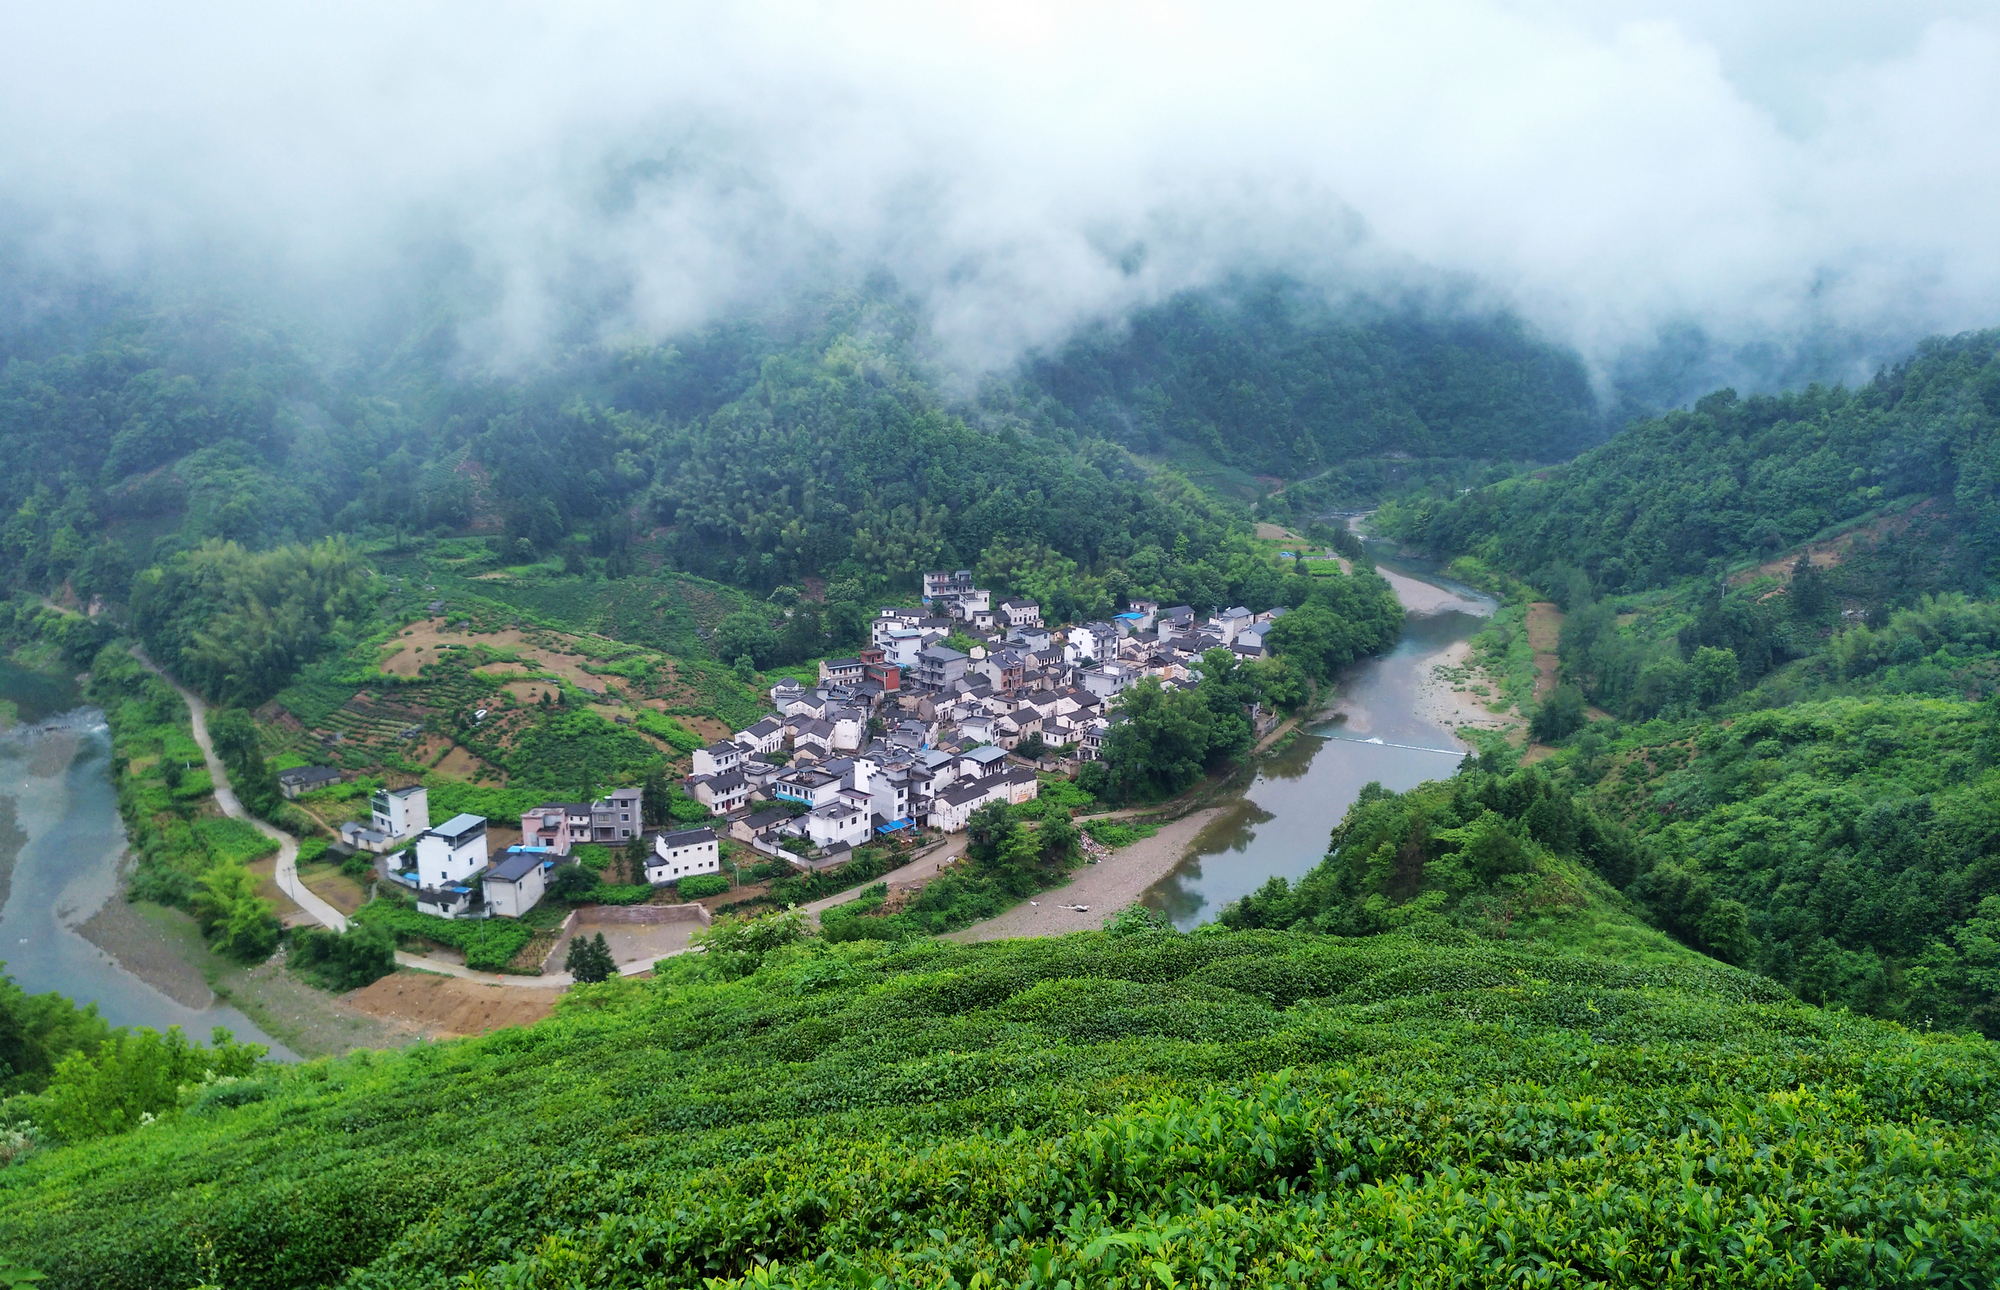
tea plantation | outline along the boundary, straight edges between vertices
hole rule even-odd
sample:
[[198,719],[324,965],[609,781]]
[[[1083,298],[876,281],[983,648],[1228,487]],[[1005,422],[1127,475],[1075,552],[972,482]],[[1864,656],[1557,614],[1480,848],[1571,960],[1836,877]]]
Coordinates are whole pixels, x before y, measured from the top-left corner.
[[42,1152],[0,1173],[0,1251],[48,1273],[47,1287],[113,1288],[795,1286],[1991,1286],[2000,1272],[2000,1047],[1805,1007],[1768,980],[1717,965],[1644,967],[1532,948],[1216,929],[1188,936],[1131,925],[1131,931],[979,945],[811,942],[772,953],[752,976],[724,983],[714,962],[674,959],[663,979],[580,989],[546,1023],[470,1040],[271,1070],[126,1137]]

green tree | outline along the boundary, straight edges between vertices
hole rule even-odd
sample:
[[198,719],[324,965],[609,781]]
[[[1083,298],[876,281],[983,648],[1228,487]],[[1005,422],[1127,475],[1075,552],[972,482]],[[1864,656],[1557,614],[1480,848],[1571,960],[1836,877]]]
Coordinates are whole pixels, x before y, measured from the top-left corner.
[[1737,685],[1739,674],[1738,659],[1733,649],[1703,646],[1696,649],[1690,662],[1689,675],[1691,686],[1696,700],[1703,705],[1715,703],[1727,695]]
[[772,665],[778,654],[780,643],[765,610],[747,609],[729,615],[716,627],[711,643],[717,657],[728,661],[749,657],[754,667],[761,670]]
[[1532,738],[1543,743],[1558,743],[1588,723],[1583,693],[1574,685],[1560,685],[1537,708],[1530,724]]
[[258,879],[241,865],[226,862],[217,864],[201,876],[192,895],[192,911],[203,932],[230,956],[246,963],[262,962],[275,951],[282,930],[269,902],[257,895]]
[[1164,690],[1157,678],[1148,677],[1121,694],[1117,717],[1105,737],[1102,755],[1108,793],[1118,799],[1155,800],[1177,794],[1201,778],[1208,762],[1213,720],[1209,705],[1192,689]]
[[570,942],[565,961],[565,969],[578,983],[591,984],[603,982],[615,973],[615,962],[601,931],[589,940],[578,934]]

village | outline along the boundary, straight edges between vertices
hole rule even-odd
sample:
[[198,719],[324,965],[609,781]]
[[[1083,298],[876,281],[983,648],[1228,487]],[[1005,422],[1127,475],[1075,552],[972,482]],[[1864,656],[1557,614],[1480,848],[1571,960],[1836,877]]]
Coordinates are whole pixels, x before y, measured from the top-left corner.
[[[870,624],[871,643],[854,656],[821,661],[816,685],[786,678],[769,687],[771,713],[729,737],[695,750],[679,791],[710,815],[706,826],[650,827],[642,788],[619,788],[589,802],[546,801],[520,815],[519,841],[491,854],[487,818],[465,813],[433,825],[423,786],[375,790],[367,817],[340,826],[342,849],[376,854],[381,874],[414,894],[418,911],[445,919],[525,915],[539,903],[560,867],[582,843],[620,849],[634,858],[634,875],[657,888],[721,872],[725,837],[805,875],[838,870],[864,845],[962,832],[975,811],[991,803],[1023,804],[1039,796],[1043,774],[1068,774],[1100,756],[1122,692],[1149,676],[1171,689],[1198,680],[1201,654],[1223,648],[1246,660],[1264,656],[1264,635],[1283,607],[1259,614],[1235,607],[1204,618],[1189,608],[1139,600],[1110,620],[1051,627],[1034,601],[992,598],[968,570],[924,574],[920,605],[883,607]],[[280,791],[295,797],[338,778],[338,772],[311,766],[279,772]]]

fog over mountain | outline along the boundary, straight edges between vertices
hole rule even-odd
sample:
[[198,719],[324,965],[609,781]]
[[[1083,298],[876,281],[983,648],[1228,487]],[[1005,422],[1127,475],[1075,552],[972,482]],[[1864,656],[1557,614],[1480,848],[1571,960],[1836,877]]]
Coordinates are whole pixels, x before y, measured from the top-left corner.
[[1687,327],[1778,368],[1857,376],[1920,334],[1992,324],[1999,313],[2000,17],[1989,3],[1856,4],[1552,3],[1432,0],[1397,5],[957,4],[662,6],[606,2],[574,5],[68,5],[14,13],[0,62],[0,215],[14,248],[16,307],[32,307],[68,278],[145,273],[184,286],[225,281],[331,311],[364,310],[417,284],[455,299],[470,360],[519,362],[556,339],[662,334],[816,285],[886,269],[929,304],[946,355],[969,372],[997,367],[1090,321],[1241,270],[1282,269],[1368,295],[1512,309],[1605,371]]

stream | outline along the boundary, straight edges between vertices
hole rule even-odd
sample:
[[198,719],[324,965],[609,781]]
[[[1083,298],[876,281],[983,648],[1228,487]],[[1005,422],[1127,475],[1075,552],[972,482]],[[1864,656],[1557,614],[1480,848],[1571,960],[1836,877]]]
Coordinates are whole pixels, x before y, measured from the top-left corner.
[[119,867],[127,846],[111,772],[111,737],[100,710],[77,706],[78,694],[66,683],[9,666],[0,666],[0,697],[16,704],[22,723],[0,733],[0,874],[5,874],[5,904],[0,906],[0,957],[7,973],[29,995],[57,991],[81,1006],[95,1002],[101,1015],[116,1026],[183,1027],[191,1038],[206,1044],[212,1026],[227,1026],[239,1040],[270,1044],[273,1057],[293,1057],[238,1010],[210,996],[203,1007],[177,1001],[132,973],[76,930],[119,892]]
[[1491,598],[1410,562],[1378,555],[1378,566],[1409,608],[1403,637],[1389,654],[1354,664],[1339,680],[1337,698],[1330,711],[1278,751],[1261,757],[1219,816],[1197,836],[1181,865],[1144,895],[1143,903],[1185,930],[1214,919],[1223,906],[1256,890],[1274,875],[1295,881],[1322,861],[1331,832],[1370,781],[1399,792],[1453,774],[1468,746],[1443,726],[1419,714],[1420,692],[1434,665],[1450,647],[1479,631],[1498,605]]

